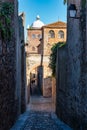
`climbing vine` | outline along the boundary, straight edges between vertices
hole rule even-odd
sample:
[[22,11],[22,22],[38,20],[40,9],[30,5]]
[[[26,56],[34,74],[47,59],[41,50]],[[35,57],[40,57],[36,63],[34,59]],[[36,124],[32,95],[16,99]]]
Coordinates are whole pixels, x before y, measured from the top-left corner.
[[3,2],[1,3],[0,4],[0,33],[2,40],[10,40],[12,35],[12,31],[11,22],[11,17],[13,13],[14,9],[13,4],[9,2]]
[[56,73],[56,66],[57,52],[57,48],[59,48],[65,45],[65,42],[57,42],[59,43],[55,43],[51,49],[50,60],[49,67],[51,68],[52,72],[52,76],[55,77]]
[[67,2],[67,0],[62,1],[64,2],[65,5]]
[[86,4],[86,0],[82,0],[81,2],[82,6],[82,8],[85,8]]

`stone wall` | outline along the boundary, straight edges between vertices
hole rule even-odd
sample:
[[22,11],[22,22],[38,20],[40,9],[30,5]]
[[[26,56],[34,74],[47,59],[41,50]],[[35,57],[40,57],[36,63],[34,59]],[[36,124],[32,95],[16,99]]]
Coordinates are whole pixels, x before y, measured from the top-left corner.
[[[75,19],[69,18],[68,16],[68,24],[67,29],[68,31],[67,35],[68,37],[67,42],[67,46],[65,50],[66,56],[62,57],[61,59],[60,52],[62,56],[64,49],[63,51],[61,47],[61,53],[59,49],[58,56],[58,60],[57,81],[57,104],[56,111],[59,117],[64,121],[73,127],[74,127],[75,130],[81,130],[79,129],[86,130],[87,128],[87,66],[86,53],[87,51],[86,46],[87,44],[85,38],[86,40],[86,36],[85,34],[83,38],[83,28],[85,32],[86,27],[86,23],[85,20]],[[81,8],[81,6],[79,2],[81,1],[74,1],[78,8],[78,6],[79,4]],[[64,57],[66,58],[66,63],[63,62]],[[85,14],[82,14],[81,19],[83,19],[83,15]],[[68,1],[71,3],[71,0]],[[86,13],[86,11],[82,12],[85,13]]]
[[52,78],[50,77],[46,78],[44,78],[43,81],[43,96],[46,97],[51,97],[52,95]]
[[[14,36],[13,35],[13,40],[9,42],[5,41],[3,43],[2,38],[1,36],[0,39],[0,48],[2,48],[1,52],[0,53],[0,129],[3,130],[9,130],[10,127],[17,117],[18,113],[17,114],[18,104],[18,99],[15,99],[15,95],[16,83],[16,55],[15,48],[16,48]],[[12,19],[14,19],[14,15],[12,15],[11,19]],[[12,26],[14,26],[14,24],[13,20],[12,21]]]
[[4,0],[4,2],[9,2],[13,3],[13,7],[14,11],[12,15],[11,16],[11,26],[8,28],[12,28],[12,36],[10,40],[4,40],[4,42],[1,35],[1,31],[0,34],[0,130],[9,130],[10,128],[16,120],[21,112],[21,83],[22,85],[21,78],[21,50],[20,46],[19,29],[18,12],[18,5],[17,0]]
[[16,78],[15,76],[16,80],[16,86],[15,95],[15,99],[18,100],[18,110],[17,111],[19,116],[21,112],[21,84],[22,86],[21,79],[21,46],[19,34],[19,24],[18,9],[18,1],[16,0],[14,0],[14,9],[15,7],[14,14],[14,19],[13,20],[14,24],[14,28],[13,26],[14,30],[14,34],[15,32],[14,36],[15,42],[15,46],[16,60]]
[[[86,44],[87,42],[87,12],[86,14]],[[86,13],[87,11],[87,1],[86,3]],[[86,52],[86,62],[87,60],[87,50]],[[86,51],[87,49],[87,43],[86,45]]]
[[21,57],[21,63],[20,61],[21,65],[21,112],[24,112],[26,109],[26,63],[25,50],[24,34],[24,28],[25,14],[23,13],[22,12],[19,16],[19,33],[20,43]]
[[66,45],[60,48],[58,48],[57,55],[57,63],[56,67],[57,65],[56,74],[56,112],[59,118],[60,117],[62,119],[66,119],[64,118],[68,116],[66,114],[65,116],[66,110],[66,106],[68,102],[67,101],[66,96],[67,84],[66,86],[67,72],[66,74],[67,70],[66,67],[67,59],[66,46],[68,45]]
[[43,88],[43,96],[47,97],[52,96],[52,72],[50,68],[49,67],[49,56],[45,56],[44,54],[43,59],[43,86],[42,84]]
[[55,108],[56,106],[56,78],[54,77],[52,77],[52,100],[54,104]]

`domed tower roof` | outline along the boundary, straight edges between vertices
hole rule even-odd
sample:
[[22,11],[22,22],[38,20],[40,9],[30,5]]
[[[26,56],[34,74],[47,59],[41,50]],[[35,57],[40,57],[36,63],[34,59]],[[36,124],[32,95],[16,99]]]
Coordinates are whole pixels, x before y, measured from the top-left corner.
[[37,14],[36,20],[32,23],[31,27],[33,28],[37,28],[36,29],[43,27],[41,26],[44,26],[44,23],[40,20],[40,16],[38,15]]

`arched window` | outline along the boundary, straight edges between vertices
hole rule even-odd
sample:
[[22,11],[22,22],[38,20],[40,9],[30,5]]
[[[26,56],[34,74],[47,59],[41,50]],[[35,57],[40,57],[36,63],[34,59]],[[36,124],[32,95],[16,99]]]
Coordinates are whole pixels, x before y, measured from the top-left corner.
[[49,38],[55,38],[55,34],[53,30],[50,30],[49,33]]
[[58,33],[58,38],[59,38],[63,39],[64,37],[64,33],[61,29]]
[[37,37],[36,36],[35,34],[32,34],[32,37],[33,39]]
[[35,51],[35,47],[32,47],[32,51]]

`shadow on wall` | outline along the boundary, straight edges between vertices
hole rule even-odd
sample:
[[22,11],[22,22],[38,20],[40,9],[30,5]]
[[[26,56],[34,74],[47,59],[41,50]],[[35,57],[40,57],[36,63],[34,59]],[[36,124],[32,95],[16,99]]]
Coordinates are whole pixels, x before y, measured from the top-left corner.
[[46,97],[52,97],[52,77],[46,77],[48,78],[44,78],[43,81],[43,96]]
[[40,88],[37,84],[37,80],[36,82],[37,79],[33,78],[34,79],[30,80],[30,82],[27,87],[27,102],[28,104],[30,100],[30,96],[38,96],[42,95],[41,89]]

